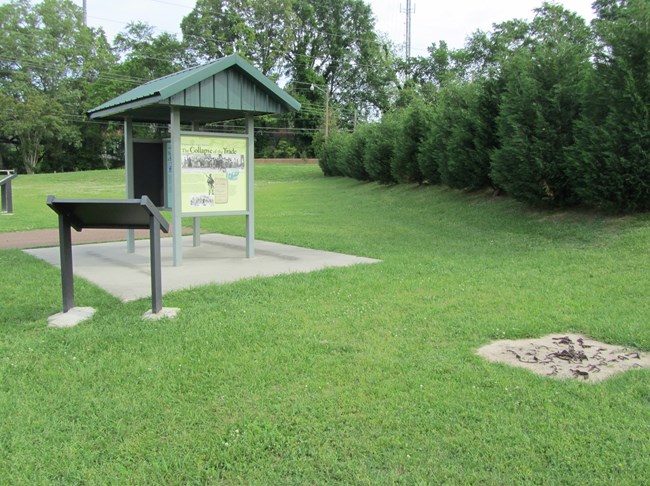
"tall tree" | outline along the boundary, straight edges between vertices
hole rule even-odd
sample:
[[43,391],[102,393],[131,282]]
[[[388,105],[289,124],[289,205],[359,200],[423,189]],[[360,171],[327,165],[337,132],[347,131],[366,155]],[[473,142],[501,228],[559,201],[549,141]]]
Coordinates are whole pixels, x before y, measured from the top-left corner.
[[302,149],[311,143],[313,130],[325,124],[326,105],[333,119],[338,119],[348,128],[352,127],[356,119],[364,120],[389,108],[394,77],[392,69],[393,52],[389,44],[376,34],[374,20],[370,7],[361,0],[198,0],[195,9],[182,21],[184,39],[199,59],[211,59],[234,53],[242,54],[265,74],[287,81],[288,89],[304,104],[304,110],[286,118],[297,135],[294,140]]
[[391,184],[396,182],[392,174],[391,165],[397,140],[396,139],[399,128],[399,120],[395,120],[396,115],[392,112],[383,117],[381,123],[374,123],[368,124],[367,142],[364,154],[364,165],[370,179],[378,182],[381,184]]
[[127,25],[125,29],[117,34],[113,42],[114,52],[120,60],[104,72],[97,81],[91,85],[89,94],[95,105],[102,103],[120,94],[148,81],[176,72],[192,64],[194,60],[187,52],[184,44],[173,35],[165,32],[155,35],[154,27],[144,22],[132,22]]
[[377,35],[372,10],[363,0],[293,0],[293,10],[295,27],[294,35],[287,52],[287,73],[292,79],[302,81],[319,76],[329,89],[332,101],[347,108],[341,112],[341,117],[349,122],[353,120],[355,111],[363,118],[369,115],[387,110],[395,81],[393,66],[393,52],[389,44]]
[[431,183],[439,183],[439,177],[434,180],[428,180],[422,170],[425,164],[423,160],[429,157],[423,150],[424,142],[429,135],[432,118],[432,110],[422,99],[416,99],[403,110],[401,128],[397,133],[396,144],[391,163],[391,172],[394,179],[399,182],[414,183],[422,184],[426,179]]
[[255,65],[267,76],[278,76],[284,65],[284,52],[293,35],[291,0],[198,0],[192,12],[182,20],[181,27],[185,41],[198,60],[211,60],[235,53],[242,55]]
[[447,85],[440,93],[434,109],[430,131],[422,145],[420,167],[426,179],[432,182],[440,182],[453,188],[476,190],[490,185],[488,175],[490,166],[491,140],[485,135],[490,133],[482,126],[481,109],[482,95],[485,88],[482,82],[476,81],[472,83],[458,83]]
[[595,65],[588,80],[583,101],[585,112],[580,121],[577,134],[578,143],[572,153],[572,172],[574,183],[582,199],[590,205],[619,211],[650,210],[650,4],[645,0],[599,0],[594,3],[597,15],[594,25],[598,38],[598,48]]
[[579,95],[589,64],[589,57],[592,51],[590,31],[582,18],[558,5],[545,3],[536,13],[534,20],[530,24],[525,42],[503,62],[502,73],[504,88],[497,122],[500,147],[493,152],[491,175],[494,182],[515,198],[533,203],[545,202],[555,206],[575,203],[575,195],[569,179],[567,149],[574,144],[574,126],[580,112]]
[[84,27],[82,10],[69,0],[45,0],[33,7],[28,0],[17,0],[0,7],[0,129],[4,136],[18,138],[21,155],[26,172],[31,173],[37,170],[45,149],[44,145],[48,140],[80,146],[81,139],[79,125],[74,123],[87,107],[86,87],[98,78],[100,74],[112,60],[110,49],[102,31]]

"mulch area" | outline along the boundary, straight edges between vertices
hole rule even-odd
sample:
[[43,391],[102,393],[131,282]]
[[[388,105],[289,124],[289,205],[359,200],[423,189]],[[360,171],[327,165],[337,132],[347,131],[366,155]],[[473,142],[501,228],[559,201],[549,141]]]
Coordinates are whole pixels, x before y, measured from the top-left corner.
[[[29,231],[4,233],[0,233],[0,249],[25,249],[29,248],[59,246],[59,238],[58,229],[42,229]],[[95,243],[126,240],[126,230],[100,229],[84,229],[82,232],[72,231],[72,240],[73,244]],[[135,235],[136,239],[140,239],[149,238],[149,230],[135,230]],[[183,228],[183,234],[191,234],[191,228]],[[172,235],[171,229],[169,233],[161,233],[161,237],[168,237]]]

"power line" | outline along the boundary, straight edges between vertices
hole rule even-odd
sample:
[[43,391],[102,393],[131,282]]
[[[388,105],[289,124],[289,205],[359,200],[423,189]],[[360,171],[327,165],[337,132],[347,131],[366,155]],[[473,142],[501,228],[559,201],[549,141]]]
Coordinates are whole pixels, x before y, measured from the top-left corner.
[[[254,129],[256,133],[287,133],[291,134],[308,133],[312,133],[321,131],[321,128],[308,128],[286,127],[272,127],[256,126]],[[62,117],[69,119],[71,123],[87,125],[93,125],[110,126],[112,123],[115,127],[120,122],[115,122],[85,119],[84,115],[63,114]],[[200,130],[206,132],[213,132],[236,131],[242,127],[221,127],[205,128],[205,127]],[[152,124],[141,122],[135,122],[133,127],[146,128],[150,128]],[[159,128],[166,129],[168,125],[155,125]]]
[[[102,71],[96,73],[97,81],[108,81],[123,82],[135,85],[140,85],[150,80],[148,79],[134,77],[117,73],[101,72]],[[0,58],[0,62],[5,62],[18,65],[22,68],[45,71],[61,71],[60,67],[54,66],[48,63],[42,62],[4,58]],[[9,73],[13,72],[13,69],[6,72]]]

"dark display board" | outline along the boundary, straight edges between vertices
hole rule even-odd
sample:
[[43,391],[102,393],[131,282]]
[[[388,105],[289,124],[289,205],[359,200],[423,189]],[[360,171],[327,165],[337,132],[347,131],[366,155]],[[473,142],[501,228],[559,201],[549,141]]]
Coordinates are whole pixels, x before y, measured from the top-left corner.
[[165,184],[164,173],[165,169],[163,155],[163,145],[162,141],[137,141],[133,143],[134,155],[134,198],[140,198],[146,195],[156,207],[160,208],[165,206],[164,195]]

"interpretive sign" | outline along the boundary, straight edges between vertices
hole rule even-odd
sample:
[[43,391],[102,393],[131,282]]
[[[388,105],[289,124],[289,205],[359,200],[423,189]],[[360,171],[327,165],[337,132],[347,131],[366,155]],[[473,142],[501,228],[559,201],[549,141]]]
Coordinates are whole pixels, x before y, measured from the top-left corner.
[[46,203],[59,217],[60,260],[62,279],[63,313],[67,313],[70,309],[74,308],[74,288],[73,284],[71,228],[80,231],[86,228],[128,229],[150,229],[150,250],[152,294],[152,313],[158,313],[162,308],[161,260],[160,239],[160,231],[169,232],[169,224],[147,196],[137,199],[116,200],[58,199],[50,194],[47,199]]
[[204,215],[231,212],[243,212],[247,210],[247,177],[246,172],[247,138],[242,137],[206,135],[183,135],[181,137],[181,206],[183,215]]

